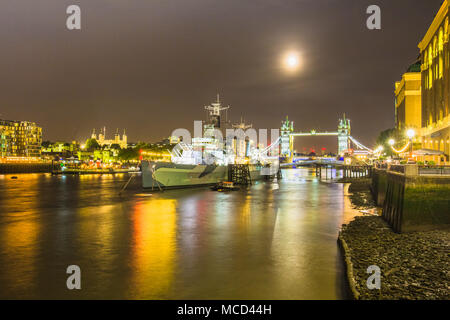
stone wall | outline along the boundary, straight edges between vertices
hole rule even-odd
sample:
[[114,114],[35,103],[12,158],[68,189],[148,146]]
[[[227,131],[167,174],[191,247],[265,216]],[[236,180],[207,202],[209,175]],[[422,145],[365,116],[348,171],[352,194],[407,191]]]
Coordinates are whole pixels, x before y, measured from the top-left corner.
[[[378,205],[383,206],[383,217],[396,232],[406,232],[430,230],[450,227],[450,176],[442,176],[436,175],[424,176],[405,174],[389,171],[379,170],[375,170],[372,183],[372,189]],[[417,170],[406,170],[406,173],[415,173]]]
[[372,183],[371,187],[375,202],[377,206],[383,206],[386,194],[387,186],[387,175],[386,170],[374,169],[372,175]]
[[403,216],[401,228],[401,232],[438,229],[442,227],[450,227],[450,177],[439,176],[433,177],[424,176],[412,177],[405,177],[405,185],[403,205]]
[[4,174],[27,173],[48,173],[52,172],[52,164],[50,163],[0,163],[0,174]]

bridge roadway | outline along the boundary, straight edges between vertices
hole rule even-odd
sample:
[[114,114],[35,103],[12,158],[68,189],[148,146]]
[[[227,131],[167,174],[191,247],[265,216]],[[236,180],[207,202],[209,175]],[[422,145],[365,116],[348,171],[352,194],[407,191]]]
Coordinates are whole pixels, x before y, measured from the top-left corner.
[[304,158],[294,158],[292,163],[280,163],[281,168],[282,167],[289,167],[295,165],[342,165],[345,163],[342,161],[338,160],[334,158],[324,157],[316,157],[315,159],[311,159],[311,158],[306,157]]
[[330,136],[337,136],[340,134],[337,132],[317,132],[313,130],[314,131],[308,132],[303,132],[291,133],[288,135],[293,136]]

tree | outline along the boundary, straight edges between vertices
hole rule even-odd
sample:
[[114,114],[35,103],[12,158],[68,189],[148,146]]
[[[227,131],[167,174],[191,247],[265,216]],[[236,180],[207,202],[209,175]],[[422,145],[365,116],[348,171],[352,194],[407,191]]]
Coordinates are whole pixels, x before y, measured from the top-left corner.
[[395,156],[396,154],[392,151],[391,147],[388,143],[390,139],[394,139],[395,143],[395,145],[404,145],[406,142],[405,136],[403,132],[395,128],[390,128],[392,129],[388,129],[381,132],[380,133],[376,140],[377,146],[382,146],[384,150],[383,152],[388,156]]
[[138,160],[139,158],[139,149],[135,148],[129,148],[125,149],[121,149],[118,156],[120,160],[126,161],[133,160]]
[[50,141],[43,141],[41,145],[43,146],[41,147],[48,148],[52,143]]
[[121,148],[119,144],[111,144],[110,149],[113,149],[120,150]]
[[96,139],[87,139],[86,144],[86,150],[91,151],[93,151],[100,148],[100,146],[97,141]]

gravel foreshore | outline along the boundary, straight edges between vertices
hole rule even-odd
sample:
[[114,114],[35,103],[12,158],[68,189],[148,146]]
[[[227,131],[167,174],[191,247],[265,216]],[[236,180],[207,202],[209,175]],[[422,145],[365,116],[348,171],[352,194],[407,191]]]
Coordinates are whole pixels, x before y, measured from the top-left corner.
[[[350,286],[355,298],[364,300],[385,299],[450,299],[450,230],[432,231],[400,234],[394,233],[381,217],[373,216],[357,217],[347,225],[343,225],[339,238],[345,257]],[[381,270],[381,289],[368,289],[366,282],[371,273],[367,273],[367,268],[372,265],[377,265]]]

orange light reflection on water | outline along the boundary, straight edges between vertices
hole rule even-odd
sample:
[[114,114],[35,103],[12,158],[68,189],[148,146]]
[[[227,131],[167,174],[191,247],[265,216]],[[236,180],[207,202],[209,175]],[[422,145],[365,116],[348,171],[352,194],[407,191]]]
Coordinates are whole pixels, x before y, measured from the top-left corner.
[[[4,201],[3,205],[14,208],[14,212],[8,213],[8,222],[2,227],[3,231],[0,236],[1,253],[9,257],[9,264],[2,266],[2,273],[4,273],[4,279],[12,279],[10,284],[16,291],[21,291],[25,294],[33,288],[36,284],[37,271],[36,262],[39,246],[39,238],[41,227],[38,217],[34,217],[38,200],[38,182],[37,175],[33,174],[27,175],[19,175],[19,180],[14,180],[15,184],[11,187],[7,189],[2,201]],[[27,184],[26,200],[19,203],[14,195],[15,190],[22,184]]]
[[132,219],[133,231],[133,245],[130,264],[132,269],[130,292],[130,297],[135,297],[163,299],[168,296],[174,277],[174,273],[176,253],[176,200],[152,199],[151,200],[138,202],[135,207]]

